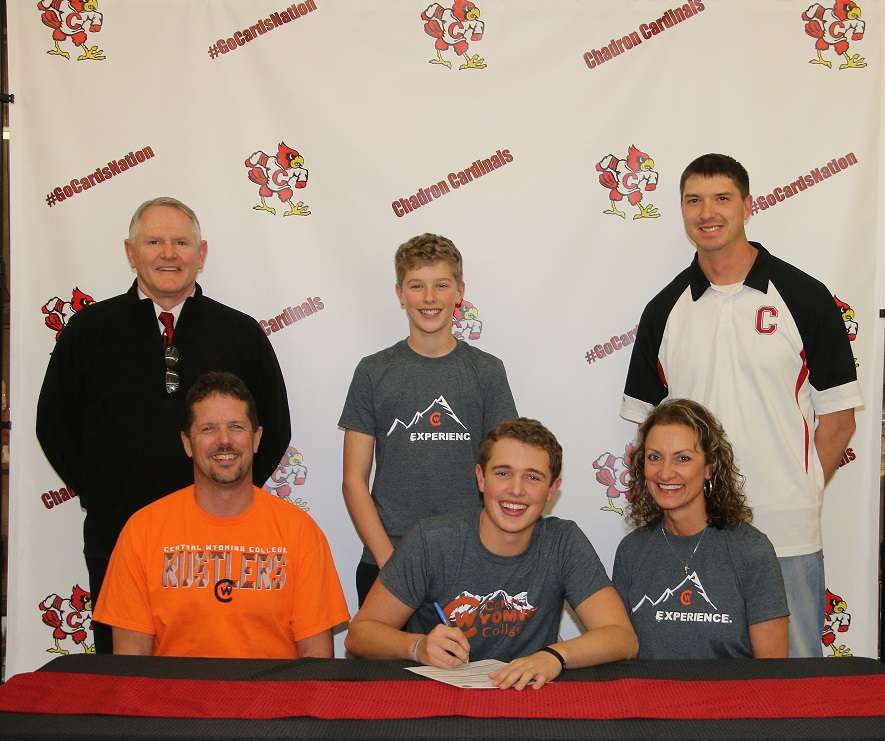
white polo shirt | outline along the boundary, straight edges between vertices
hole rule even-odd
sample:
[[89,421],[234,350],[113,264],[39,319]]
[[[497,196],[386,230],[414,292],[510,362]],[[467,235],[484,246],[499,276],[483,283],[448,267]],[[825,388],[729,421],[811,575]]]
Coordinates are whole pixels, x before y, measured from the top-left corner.
[[813,441],[817,415],[853,408],[862,403],[853,357],[842,318],[828,289],[819,281],[770,254],[761,244],[750,242],[759,254],[742,285],[713,288],[700,268],[697,258],[649,303],[642,314],[632,354],[620,413],[623,418],[641,423],[654,406],[667,398],[689,398],[704,404],[717,416],[734,448],[737,464],[745,479],[747,497],[754,514],[754,525],[769,537],[780,557],[808,554],[821,549],[820,515],[824,478]]

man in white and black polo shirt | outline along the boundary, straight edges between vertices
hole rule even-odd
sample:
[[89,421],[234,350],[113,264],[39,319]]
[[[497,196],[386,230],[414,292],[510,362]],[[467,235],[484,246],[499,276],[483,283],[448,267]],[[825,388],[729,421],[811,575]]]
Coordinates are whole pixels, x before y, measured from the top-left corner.
[[775,545],[785,582],[790,612],[789,656],[820,656],[825,589],[820,518],[823,491],[855,429],[854,408],[862,403],[853,358],[843,322],[829,290],[820,282],[747,240],[744,227],[751,213],[748,173],[740,163],[726,155],[706,154],[689,163],[680,180],[682,214],[687,235],[698,249],[693,262],[645,306],[633,349],[621,409],[623,418],[640,423],[652,408],[666,398],[690,398],[708,406],[721,421],[735,449],[756,525]]

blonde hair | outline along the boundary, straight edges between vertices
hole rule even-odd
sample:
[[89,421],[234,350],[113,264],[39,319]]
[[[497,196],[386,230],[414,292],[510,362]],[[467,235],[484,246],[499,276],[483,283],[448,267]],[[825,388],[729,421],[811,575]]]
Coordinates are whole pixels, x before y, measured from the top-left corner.
[[463,279],[463,265],[461,253],[450,239],[440,235],[427,233],[413,237],[398,247],[394,259],[397,284],[401,285],[408,270],[441,261],[445,262],[450,266],[455,280],[460,284]]

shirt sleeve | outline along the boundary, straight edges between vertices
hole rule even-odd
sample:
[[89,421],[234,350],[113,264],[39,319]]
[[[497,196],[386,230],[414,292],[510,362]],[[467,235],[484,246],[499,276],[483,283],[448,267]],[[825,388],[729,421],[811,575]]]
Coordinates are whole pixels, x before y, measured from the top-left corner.
[[631,355],[620,412],[620,416],[626,420],[641,423],[655,406],[668,396],[668,390],[658,356],[664,332],[656,330],[652,317],[652,303],[644,309],[639,324]]
[[82,417],[81,402],[83,395],[80,390],[75,335],[82,319],[75,314],[59,336],[50,358],[38,400],[36,418],[36,434],[47,460],[66,485],[81,494],[78,467],[80,456],[79,421]]
[[628,556],[626,555],[627,549],[624,544],[624,540],[622,540],[616,551],[612,572],[612,581],[614,586],[626,608],[629,614],[630,609],[629,604],[629,596],[631,585],[631,576]]
[[785,263],[777,263],[779,270],[772,278],[799,329],[814,409],[818,415],[854,408],[862,404],[855,363],[844,321],[831,292],[822,282]]
[[484,426],[483,435],[499,423],[506,420],[516,418],[518,415],[504,365],[499,359],[495,358],[495,363],[488,383],[485,390],[484,407],[483,413],[484,419]]
[[373,436],[377,434],[371,379],[365,364],[365,360],[361,360],[355,369],[338,426]]
[[565,534],[565,543],[563,569],[565,597],[573,609],[601,589],[612,585],[594,548],[582,530],[573,522],[569,522]]
[[303,522],[296,540],[288,545],[290,553],[299,553],[297,566],[289,571],[295,580],[292,617],[290,623],[293,637],[296,642],[313,636],[349,620],[350,616],[327,540],[322,531],[309,515],[303,513]]
[[409,608],[416,610],[427,600],[430,581],[428,552],[422,527],[419,522],[403,539],[381,571],[380,578],[385,587],[399,600]]
[[156,635],[155,627],[149,597],[145,561],[145,554],[139,546],[137,530],[131,517],[122,531],[114,548],[93,616],[96,621],[109,625],[151,635]]
[[789,616],[789,610],[781,570],[773,547],[767,536],[755,529],[744,526],[740,535],[743,540],[741,551],[742,559],[740,576],[744,591],[744,596],[748,624],[751,625],[773,619]]
[[812,389],[812,401],[816,414],[820,415],[857,407],[863,403],[857,378],[854,358],[843,320],[828,290],[824,289],[819,301],[818,319],[813,325],[813,331],[806,345],[806,361],[809,371],[809,379]]
[[291,439],[290,412],[284,378],[275,352],[268,338],[256,323],[255,325],[256,341],[254,364],[255,380],[250,387],[256,402],[259,420],[263,430],[260,446],[254,460],[253,479],[257,486],[262,486],[275,470],[289,445]]

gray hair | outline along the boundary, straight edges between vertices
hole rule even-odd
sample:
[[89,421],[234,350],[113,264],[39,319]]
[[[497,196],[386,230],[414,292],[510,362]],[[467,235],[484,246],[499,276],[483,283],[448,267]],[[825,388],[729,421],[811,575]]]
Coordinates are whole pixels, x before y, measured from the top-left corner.
[[184,214],[191,222],[196,243],[201,243],[201,230],[199,221],[194,211],[188,206],[179,200],[175,198],[167,196],[163,196],[144,201],[135,211],[130,222],[129,229],[129,240],[135,240],[143,213],[149,208],[155,206],[165,206],[173,208]]

